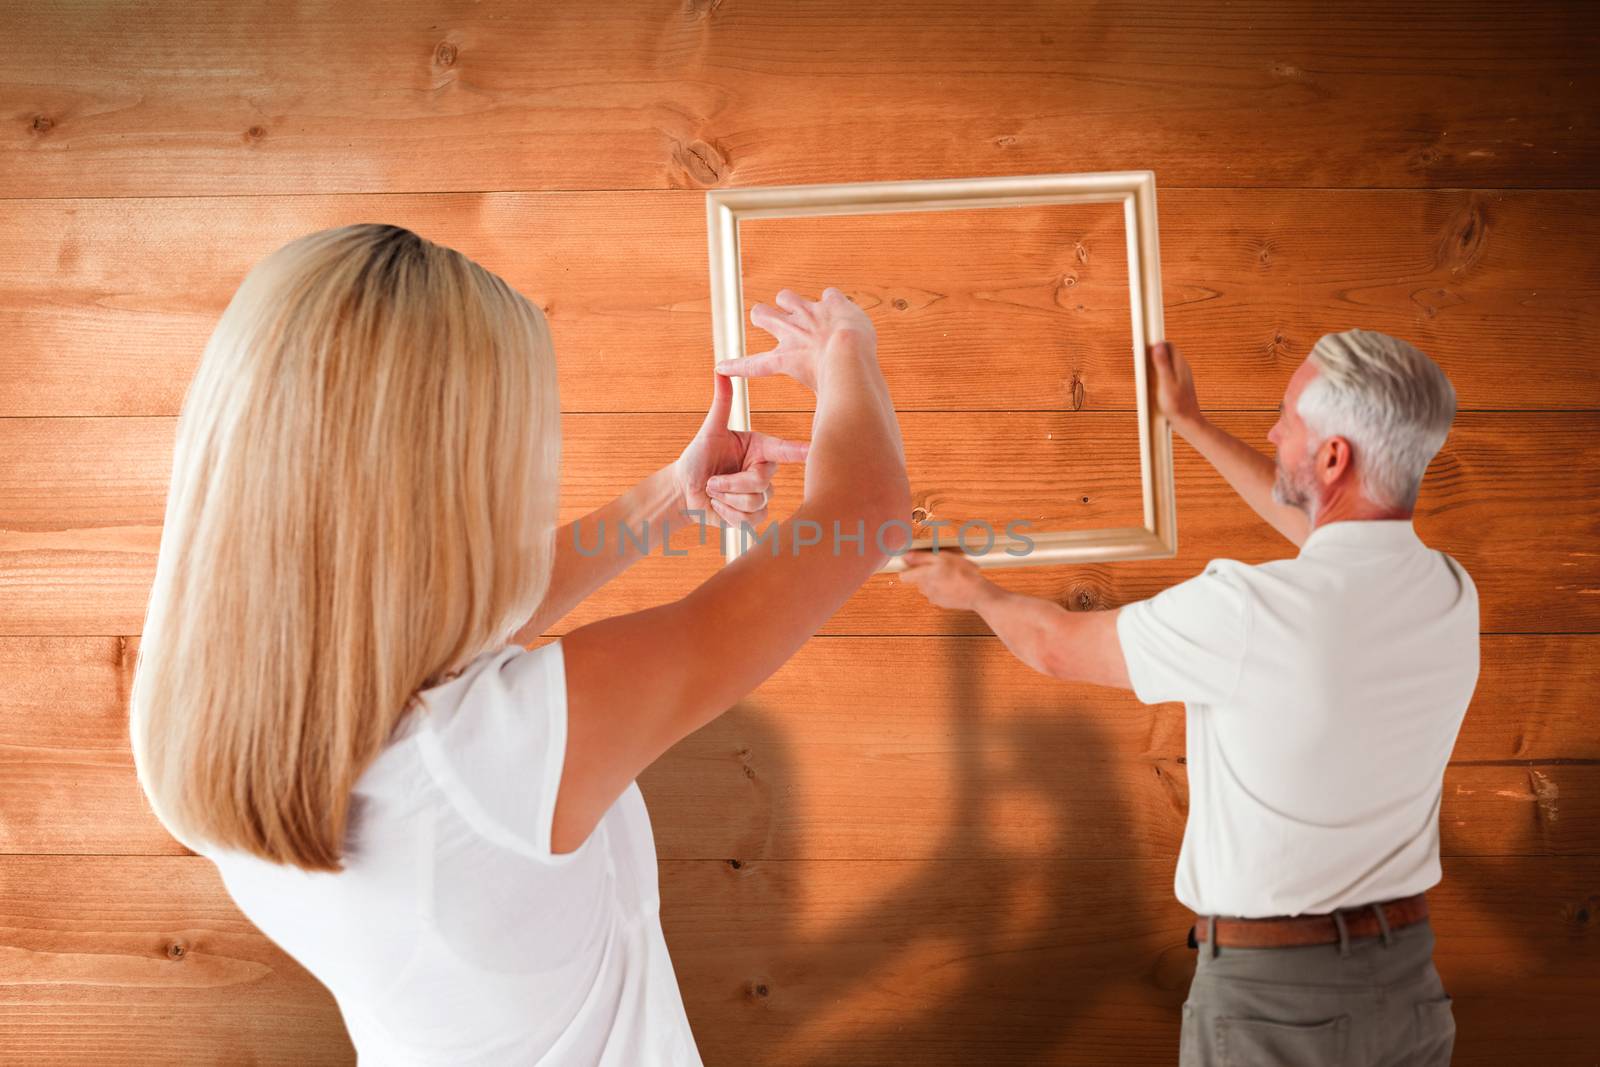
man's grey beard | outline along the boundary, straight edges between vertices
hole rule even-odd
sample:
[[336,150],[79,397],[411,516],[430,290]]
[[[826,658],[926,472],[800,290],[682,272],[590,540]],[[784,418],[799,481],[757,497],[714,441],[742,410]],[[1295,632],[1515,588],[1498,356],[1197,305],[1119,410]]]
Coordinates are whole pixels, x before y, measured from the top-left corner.
[[1276,473],[1271,495],[1275,503],[1301,510],[1314,522],[1317,500],[1309,478],[1302,482],[1296,479],[1280,462],[1276,466]]

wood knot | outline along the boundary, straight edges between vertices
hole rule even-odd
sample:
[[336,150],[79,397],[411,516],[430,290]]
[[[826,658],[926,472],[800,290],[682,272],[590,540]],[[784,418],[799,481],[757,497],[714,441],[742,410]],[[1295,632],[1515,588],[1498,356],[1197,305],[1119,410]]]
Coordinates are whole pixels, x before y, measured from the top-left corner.
[[1100,599],[1095,590],[1086,586],[1078,586],[1070,592],[1068,598],[1068,607],[1074,610],[1089,611],[1097,609]]
[[1075,244],[1075,255],[1080,264],[1087,264],[1089,256],[1086,246],[1083,243],[1079,242]]
[[265,137],[267,131],[262,126],[254,125],[245,130],[244,138],[248,142],[258,141]]
[[747,983],[747,995],[754,999],[758,999],[767,998],[770,993],[769,987],[766,982],[758,980],[753,980]]
[[912,508],[911,519],[914,525],[919,525],[926,522],[931,514],[927,508],[920,505]]
[[1256,239],[1252,244],[1254,256],[1258,269],[1267,269],[1271,264],[1273,256],[1277,249],[1276,243],[1269,238]]
[[742,869],[743,862],[737,859],[729,859],[727,862],[731,869],[736,870],[736,871]]
[[1017,142],[1016,136],[1004,135],[994,139],[993,143],[998,147],[1005,148]]
[[909,306],[909,302],[903,298],[893,298],[892,305],[896,310],[905,311]]
[[55,124],[51,118],[45,115],[35,115],[30,124],[33,133],[41,135],[50,132]]
[[687,142],[675,142],[671,157],[682,177],[699,186],[712,186],[722,182],[729,169],[729,159],[720,146],[697,139]]
[[1073,411],[1082,411],[1086,400],[1086,388],[1084,382],[1078,374],[1073,373],[1069,386],[1069,396]]
[[175,941],[167,946],[166,955],[171,959],[175,961],[183,959],[187,951],[186,946],[180,941]]
[[1473,198],[1447,222],[1436,247],[1436,263],[1441,268],[1447,268],[1453,273],[1459,273],[1472,267],[1481,259],[1486,249],[1488,234],[1488,220],[1481,202]]
[[438,44],[433,55],[433,61],[438,67],[447,68],[453,66],[458,58],[458,49],[455,44],[446,41]]

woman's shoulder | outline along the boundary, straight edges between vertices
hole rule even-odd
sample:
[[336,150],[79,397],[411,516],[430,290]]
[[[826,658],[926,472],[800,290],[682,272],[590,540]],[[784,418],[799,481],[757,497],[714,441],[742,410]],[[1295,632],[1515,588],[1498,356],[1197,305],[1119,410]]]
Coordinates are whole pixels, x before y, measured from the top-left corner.
[[484,651],[443,679],[419,691],[412,703],[404,731],[410,733],[425,720],[436,728],[470,707],[548,696],[553,674],[559,678],[562,662],[557,641],[533,648],[512,644]]
[[532,649],[513,645],[479,656],[461,675],[422,695],[428,705],[414,734],[423,767],[467,824],[488,840],[540,860],[550,860],[550,825],[565,757],[567,722],[562,654],[557,641]]

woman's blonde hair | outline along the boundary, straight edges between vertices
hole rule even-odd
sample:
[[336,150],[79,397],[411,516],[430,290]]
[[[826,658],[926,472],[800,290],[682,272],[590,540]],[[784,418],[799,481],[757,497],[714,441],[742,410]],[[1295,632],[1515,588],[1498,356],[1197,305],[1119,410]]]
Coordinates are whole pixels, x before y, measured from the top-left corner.
[[396,225],[356,224],[306,235],[270,254],[249,272],[215,327],[181,409],[159,554],[131,691],[130,734],[139,781],[156,815],[180,841],[200,840],[308,870],[341,871],[354,782],[387,741],[417,692],[513,637],[546,593],[553,558],[560,434],[555,362],[545,315],[497,276],[458,253]]

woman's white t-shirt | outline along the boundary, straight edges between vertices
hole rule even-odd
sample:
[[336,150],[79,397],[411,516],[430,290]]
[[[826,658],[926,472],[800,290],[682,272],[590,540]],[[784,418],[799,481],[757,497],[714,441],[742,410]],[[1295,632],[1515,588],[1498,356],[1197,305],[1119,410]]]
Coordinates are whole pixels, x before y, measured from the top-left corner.
[[420,694],[424,707],[403,718],[394,739],[358,780],[343,872],[308,872],[226,849],[204,848],[243,914],[332,991],[363,1065],[697,1065],[701,1064],[660,926],[657,864],[650,822],[637,784],[630,784],[578,850],[558,855],[551,853],[551,824],[565,755],[567,715],[563,653],[558,640],[532,651],[513,645],[478,656],[460,675]]

